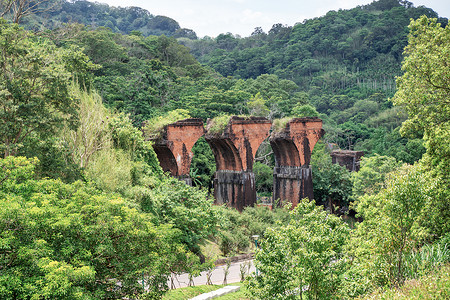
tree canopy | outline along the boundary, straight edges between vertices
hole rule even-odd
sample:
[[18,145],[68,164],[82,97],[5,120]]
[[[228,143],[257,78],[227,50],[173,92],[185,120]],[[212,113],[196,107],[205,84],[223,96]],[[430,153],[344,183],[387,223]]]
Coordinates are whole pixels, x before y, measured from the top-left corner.
[[48,135],[53,133],[56,128],[60,127],[65,123],[73,123],[76,116],[76,102],[71,99],[68,90],[69,83],[75,79],[77,72],[81,75],[95,68],[87,56],[83,54],[79,48],[73,47],[66,49],[58,48],[48,40],[39,40],[15,24],[11,25],[0,19],[0,67],[2,71],[0,75],[0,130],[2,131],[1,148],[4,157],[16,154],[24,139],[33,134]]

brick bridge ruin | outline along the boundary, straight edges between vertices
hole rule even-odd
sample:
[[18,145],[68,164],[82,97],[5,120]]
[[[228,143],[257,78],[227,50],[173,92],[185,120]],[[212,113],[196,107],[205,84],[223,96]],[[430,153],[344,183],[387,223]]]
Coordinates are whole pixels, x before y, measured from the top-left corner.
[[316,143],[323,134],[322,121],[316,117],[310,118],[295,118],[290,121],[280,130],[271,132],[272,124],[267,118],[251,117],[246,118],[233,116],[223,132],[219,134],[208,133],[205,129],[201,119],[188,119],[179,121],[164,127],[162,136],[155,141],[153,146],[163,170],[191,185],[189,174],[190,166],[193,155],[192,148],[200,137],[204,136],[214,154],[216,166],[216,171],[214,181],[214,195],[216,204],[226,204],[241,211],[247,206],[253,206],[256,202],[255,176],[253,172],[253,164],[257,150],[263,141],[269,137],[270,144],[273,150],[275,159],[273,199],[279,199],[283,202],[289,202],[296,206],[299,200],[306,197],[313,199],[311,168],[309,164],[312,151]]

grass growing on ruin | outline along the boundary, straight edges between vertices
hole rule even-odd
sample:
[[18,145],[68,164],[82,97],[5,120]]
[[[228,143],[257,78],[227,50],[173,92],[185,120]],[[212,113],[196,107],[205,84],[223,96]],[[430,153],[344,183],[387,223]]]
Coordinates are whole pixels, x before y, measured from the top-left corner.
[[161,135],[165,126],[176,122],[182,120],[186,119],[191,118],[188,111],[183,109],[178,109],[169,112],[163,116],[155,117],[147,121],[144,128],[144,135],[149,139],[158,139]]
[[230,115],[221,115],[210,120],[209,124],[208,122],[207,130],[209,134],[220,134],[224,132],[232,116]]
[[[213,134],[213,135],[217,134],[221,134],[225,131],[228,124],[229,124],[230,120],[235,115],[221,115],[212,119],[208,122],[206,130],[207,130],[208,134]],[[252,116],[244,115],[239,115],[235,117],[237,117],[246,119],[250,119],[251,117]]]
[[273,121],[272,130],[277,133],[281,132],[282,131],[286,128],[286,125],[294,118],[292,117],[284,117],[286,118],[276,119]]

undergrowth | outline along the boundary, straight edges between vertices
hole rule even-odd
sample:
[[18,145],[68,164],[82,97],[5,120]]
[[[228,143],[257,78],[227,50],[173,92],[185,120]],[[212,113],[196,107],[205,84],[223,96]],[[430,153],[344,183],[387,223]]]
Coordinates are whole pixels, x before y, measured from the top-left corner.
[[430,299],[450,299],[450,263],[447,264],[437,269],[433,273],[420,277],[421,278],[407,280],[400,288],[392,288],[388,290],[379,290],[372,294],[360,299],[391,299],[395,300],[406,299],[422,299],[426,300]]

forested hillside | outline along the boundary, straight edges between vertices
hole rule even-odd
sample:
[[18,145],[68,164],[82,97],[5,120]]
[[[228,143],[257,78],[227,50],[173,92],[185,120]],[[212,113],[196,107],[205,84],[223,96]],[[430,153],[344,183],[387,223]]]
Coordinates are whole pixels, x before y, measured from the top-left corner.
[[[240,38],[226,32],[214,39],[206,38],[190,42],[180,39],[192,49],[192,54],[202,63],[208,64],[224,76],[232,76],[240,78],[253,78],[266,73],[275,74],[281,78],[293,80],[303,90],[309,91],[313,87],[332,93],[339,93],[354,88],[368,88],[392,93],[395,88],[394,77],[399,75],[403,50],[407,43],[408,25],[411,18],[416,19],[423,14],[437,19],[438,15],[430,8],[413,6],[410,1],[380,0],[368,5],[361,6],[348,10],[330,11],[324,16],[306,20],[300,20],[293,27],[275,23],[267,33],[256,27],[250,37]],[[438,21],[445,26],[447,21],[444,17]]]
[[[291,115],[295,106],[311,105],[325,122],[325,143],[334,144],[343,149],[361,150],[371,153],[393,156],[400,160],[411,163],[419,159],[424,151],[419,139],[404,139],[400,135],[397,129],[406,116],[388,100],[396,90],[395,77],[401,75],[402,52],[406,45],[409,21],[423,15],[439,17],[431,8],[415,7],[408,1],[382,0],[348,10],[330,11],[324,16],[300,22],[291,27],[276,23],[267,34],[257,27],[251,37],[241,38],[227,32],[214,38],[197,39],[194,32],[179,28],[177,22],[165,17],[155,16],[140,8],[119,8],[83,1],[63,2],[61,7],[24,19],[24,25],[30,28],[38,28],[43,24],[55,29],[65,22],[78,22],[90,27],[83,28],[74,24],[64,27],[65,33],[57,43],[70,36],[71,40],[63,43],[75,43],[84,48],[93,61],[103,66],[95,75],[95,85],[108,105],[130,113],[136,125],[145,120],[176,108],[186,108],[192,117],[211,118],[219,114],[243,114],[256,112],[273,119]],[[157,59],[165,64],[158,67],[154,60],[149,66],[150,59]],[[448,19],[442,18],[438,20],[444,27]]]
[[[342,149],[353,149],[389,155],[410,163],[419,158],[420,152],[413,152],[420,147],[417,142],[402,140],[396,129],[405,118],[397,108],[393,108],[389,99],[396,91],[395,77],[401,75],[401,62],[403,58],[403,50],[407,43],[408,25],[411,19],[415,19],[422,15],[438,19],[444,27],[449,20],[439,17],[432,9],[421,6],[416,8],[409,1],[382,0],[348,10],[330,11],[325,16],[302,21],[291,27],[281,24],[274,24],[267,34],[257,27],[250,37],[240,38],[226,32],[214,39],[206,38],[198,40],[179,39],[179,41],[189,47],[193,55],[202,63],[211,67],[224,76],[231,76],[244,79],[255,78],[263,74],[274,74],[279,78],[293,81],[309,104],[315,107],[325,121],[327,133],[326,140],[331,143],[337,143]],[[267,106],[273,111],[277,110],[277,105],[269,98],[263,96]]]
[[[312,299],[351,298],[369,294],[381,288],[401,286],[406,279],[418,279],[449,263],[450,198],[449,73],[450,26],[430,8],[415,7],[407,1],[381,0],[349,10],[331,11],[327,15],[288,26],[276,23],[267,34],[257,27],[251,36],[243,38],[226,33],[214,38],[197,39],[193,31],[179,28],[177,21],[137,8],[116,8],[84,1],[64,1],[53,7],[52,1],[0,1],[0,295],[1,299],[102,299],[121,298],[158,299],[166,292],[170,275],[188,271],[193,277],[202,270],[211,270],[218,255],[205,246],[212,242],[224,256],[249,251],[252,235],[261,235],[261,243],[255,259],[261,273],[245,283],[251,296],[263,299],[291,299],[299,290]],[[149,138],[158,134],[165,124],[192,117],[226,123],[231,115],[262,116],[279,123],[295,117],[319,116],[323,121],[326,134],[317,144],[311,156],[315,201],[303,201],[291,212],[285,208],[247,207],[242,213],[212,204],[211,183],[215,169],[213,153],[203,138],[196,143],[190,172],[194,188],[163,173]],[[258,150],[254,170],[258,195],[272,196],[274,158],[267,140]],[[330,150],[336,148],[366,151],[358,174],[331,163]],[[341,216],[353,208],[362,222],[346,224]],[[17,10],[19,2],[31,9]]]
[[181,28],[177,21],[165,16],[153,15],[147,10],[137,7],[113,7],[98,2],[81,0],[64,0],[62,1],[42,1],[41,5],[46,5],[45,8],[36,9],[35,13],[24,17],[22,22],[25,27],[32,30],[55,29],[65,24],[72,23],[84,24],[93,29],[100,27],[105,27],[110,29],[114,32],[125,34],[129,34],[134,31],[138,31],[145,35],[162,35],[178,37],[197,38],[195,33],[192,29]]

